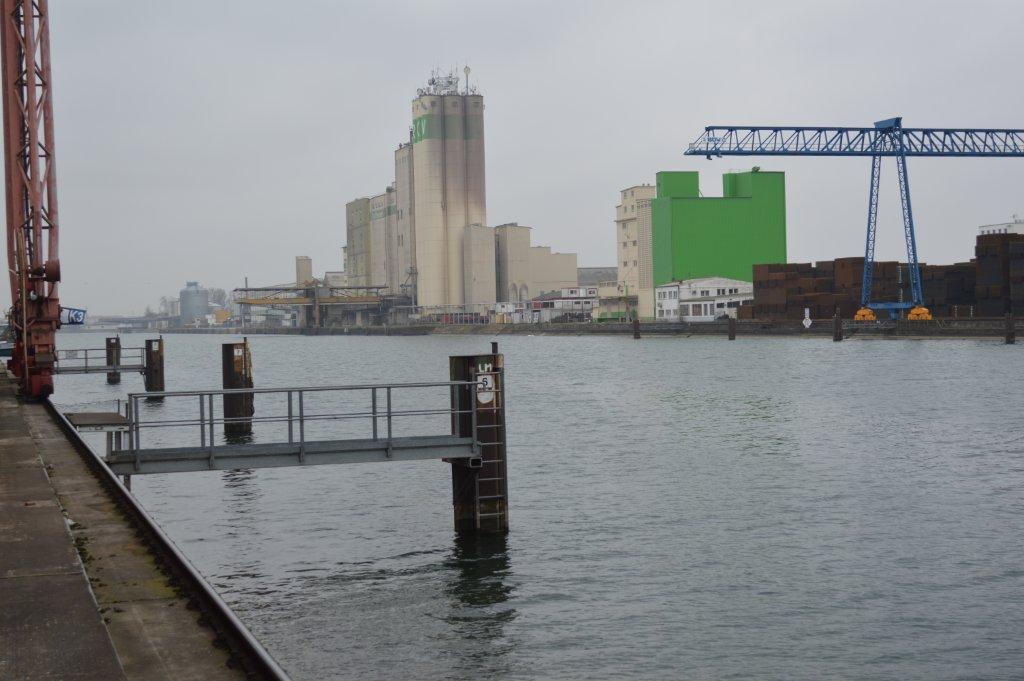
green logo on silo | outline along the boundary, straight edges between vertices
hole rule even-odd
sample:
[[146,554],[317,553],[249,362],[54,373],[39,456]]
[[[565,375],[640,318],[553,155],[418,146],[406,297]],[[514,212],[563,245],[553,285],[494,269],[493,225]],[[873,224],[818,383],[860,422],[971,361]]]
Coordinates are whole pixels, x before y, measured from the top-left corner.
[[464,117],[460,114],[450,114],[443,118],[441,114],[434,113],[421,115],[413,120],[413,144],[428,139],[439,139],[443,137],[450,139],[478,139],[482,137],[482,119],[477,116]]
[[435,115],[426,114],[414,119],[413,124],[413,143],[417,143],[425,139],[434,138],[438,137],[438,134]]

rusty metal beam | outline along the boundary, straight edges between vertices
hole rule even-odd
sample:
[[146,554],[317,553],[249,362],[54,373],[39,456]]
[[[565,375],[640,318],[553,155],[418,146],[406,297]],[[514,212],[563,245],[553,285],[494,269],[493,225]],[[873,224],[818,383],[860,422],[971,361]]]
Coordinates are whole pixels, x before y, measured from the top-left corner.
[[15,346],[9,366],[17,378],[23,394],[30,398],[43,398],[52,393],[55,356],[55,334],[59,324],[58,283],[60,279],[58,252],[58,226],[47,0],[0,0],[0,83],[3,105],[7,242],[12,304],[9,319],[14,335]]

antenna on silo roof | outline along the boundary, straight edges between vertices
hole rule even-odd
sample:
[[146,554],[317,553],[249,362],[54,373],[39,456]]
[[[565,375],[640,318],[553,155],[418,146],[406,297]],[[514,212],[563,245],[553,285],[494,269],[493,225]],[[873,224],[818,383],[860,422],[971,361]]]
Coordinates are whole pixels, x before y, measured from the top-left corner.
[[465,88],[465,93],[467,96],[470,92],[469,78],[471,70],[468,64],[464,68],[464,72],[466,81]]

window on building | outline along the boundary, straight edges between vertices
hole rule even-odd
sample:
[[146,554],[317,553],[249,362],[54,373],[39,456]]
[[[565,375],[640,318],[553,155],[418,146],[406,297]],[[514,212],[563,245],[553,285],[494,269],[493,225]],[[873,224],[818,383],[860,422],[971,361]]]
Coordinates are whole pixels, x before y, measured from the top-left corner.
[[702,297],[706,297],[709,296],[709,290],[701,290],[701,295]]
[[701,304],[692,304],[691,308],[693,316],[699,316],[703,313],[701,312],[702,308]]
[[716,308],[718,308],[720,309],[725,307],[725,303],[720,302],[716,304]]
[[635,259],[633,262],[633,266],[637,266],[637,262]]
[[660,309],[658,309],[658,317],[663,317],[664,315],[664,310]]
[[637,246],[637,241],[635,240],[632,241],[632,246]]

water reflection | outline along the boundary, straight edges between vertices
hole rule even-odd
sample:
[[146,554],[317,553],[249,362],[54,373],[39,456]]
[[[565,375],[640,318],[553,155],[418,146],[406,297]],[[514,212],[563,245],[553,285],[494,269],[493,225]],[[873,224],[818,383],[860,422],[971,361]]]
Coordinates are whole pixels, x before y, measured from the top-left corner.
[[511,573],[506,535],[490,535],[484,536],[456,535],[451,554],[443,563],[448,579],[444,592],[449,600],[448,614],[445,618],[459,647],[457,654],[458,667],[469,676],[484,674],[492,675],[510,672],[511,656],[514,648],[513,641],[506,635],[506,627],[516,619],[517,611],[506,603],[514,596],[514,587],[508,580]]
[[255,441],[252,433],[239,434],[237,433],[230,433],[224,432],[222,435],[224,444],[234,445],[235,444],[249,444]]
[[225,503],[225,517],[222,528],[223,535],[233,547],[232,554],[237,558],[228,565],[230,569],[223,575],[225,579],[254,578],[262,576],[263,569],[262,552],[251,550],[251,546],[260,544],[262,533],[259,524],[259,515],[258,511],[263,494],[252,469],[226,470],[222,475],[226,494]]

